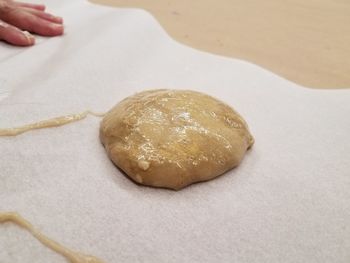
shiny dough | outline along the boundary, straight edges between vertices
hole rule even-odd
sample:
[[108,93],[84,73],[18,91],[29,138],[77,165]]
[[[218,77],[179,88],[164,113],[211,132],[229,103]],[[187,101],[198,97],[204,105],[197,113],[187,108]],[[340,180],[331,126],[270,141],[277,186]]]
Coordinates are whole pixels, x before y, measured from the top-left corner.
[[107,113],[101,123],[100,130],[100,138],[111,160],[133,180],[140,184],[157,187],[163,187],[177,190],[193,183],[212,179],[237,166],[243,158],[246,152],[253,144],[254,140],[248,129],[247,124],[239,114],[226,104],[212,97],[195,91],[165,90],[152,90],[142,92],[124,99]]

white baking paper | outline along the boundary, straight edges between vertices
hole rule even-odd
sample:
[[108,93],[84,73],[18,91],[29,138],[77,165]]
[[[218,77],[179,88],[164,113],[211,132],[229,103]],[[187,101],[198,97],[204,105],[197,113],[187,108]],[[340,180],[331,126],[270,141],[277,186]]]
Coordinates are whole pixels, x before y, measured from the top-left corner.
[[[15,137],[0,137],[0,211],[17,211],[50,237],[72,249],[97,256],[108,263],[127,262],[327,262],[350,263],[350,90],[314,90],[299,86],[247,62],[208,54],[180,45],[170,38],[151,15],[142,10],[108,8],[90,4],[82,0],[70,1],[51,0],[46,3],[52,12],[64,17],[66,27],[65,36],[52,38],[38,38],[36,45],[30,48],[18,48],[0,43],[0,128],[13,127],[41,120],[87,110],[105,112],[123,98],[142,90],[156,88],[191,89],[207,93],[228,103],[244,116],[256,140],[255,144],[239,167],[212,181],[193,185],[178,192],[136,185],[117,169],[108,158],[98,136],[100,118],[90,117],[82,121],[61,127],[34,131]],[[33,262],[66,262],[64,258],[45,248],[26,232],[9,223],[0,225],[0,263]]]

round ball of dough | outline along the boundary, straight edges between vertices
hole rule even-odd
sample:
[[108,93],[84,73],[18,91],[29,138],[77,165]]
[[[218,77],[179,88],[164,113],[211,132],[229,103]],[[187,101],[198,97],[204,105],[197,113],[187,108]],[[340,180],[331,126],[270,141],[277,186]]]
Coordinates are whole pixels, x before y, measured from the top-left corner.
[[209,180],[218,176],[238,165],[241,161],[247,149],[252,146],[254,140],[248,129],[247,125],[241,116],[230,107],[222,102],[210,96],[198,92],[185,90],[152,90],[142,92],[124,99],[108,112],[100,124],[100,138],[106,149],[111,160],[133,180],[140,184],[152,186],[169,188],[177,190],[196,182]]

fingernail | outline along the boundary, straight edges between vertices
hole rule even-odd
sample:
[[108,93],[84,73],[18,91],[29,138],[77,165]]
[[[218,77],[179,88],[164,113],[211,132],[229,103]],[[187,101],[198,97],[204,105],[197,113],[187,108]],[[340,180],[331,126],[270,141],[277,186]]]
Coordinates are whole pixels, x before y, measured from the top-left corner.
[[51,24],[51,28],[56,29],[63,29],[63,25],[59,24]]
[[22,32],[27,39],[29,43],[34,43],[35,39],[34,36],[27,31],[22,31]]
[[63,18],[58,16],[56,16],[54,17],[56,21],[62,22],[63,20]]

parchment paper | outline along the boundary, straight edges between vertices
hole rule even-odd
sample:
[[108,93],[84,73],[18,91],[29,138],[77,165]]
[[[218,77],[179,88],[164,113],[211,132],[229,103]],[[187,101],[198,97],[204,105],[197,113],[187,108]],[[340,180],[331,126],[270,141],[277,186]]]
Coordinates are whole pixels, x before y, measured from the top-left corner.
[[[99,118],[93,117],[63,127],[33,131],[16,137],[0,137],[0,211],[17,211],[50,237],[75,250],[94,255],[109,263],[124,262],[350,262],[350,90],[312,90],[294,84],[250,63],[203,53],[178,44],[169,38],[153,17],[144,11],[133,9],[115,9],[97,6],[81,1],[52,1],[45,2],[55,13],[65,17],[66,33],[63,37],[37,39],[37,46],[29,48],[11,47],[2,43],[0,47],[0,128],[7,128],[89,109],[98,112],[106,111],[127,96],[146,89],[157,88],[190,89],[207,93],[228,103],[244,116],[257,142],[239,167],[212,181],[193,185],[178,192],[139,186],[133,183],[112,164],[98,138]],[[65,262],[65,259],[45,248],[27,233],[11,224],[0,225],[0,263],[33,262]]]

